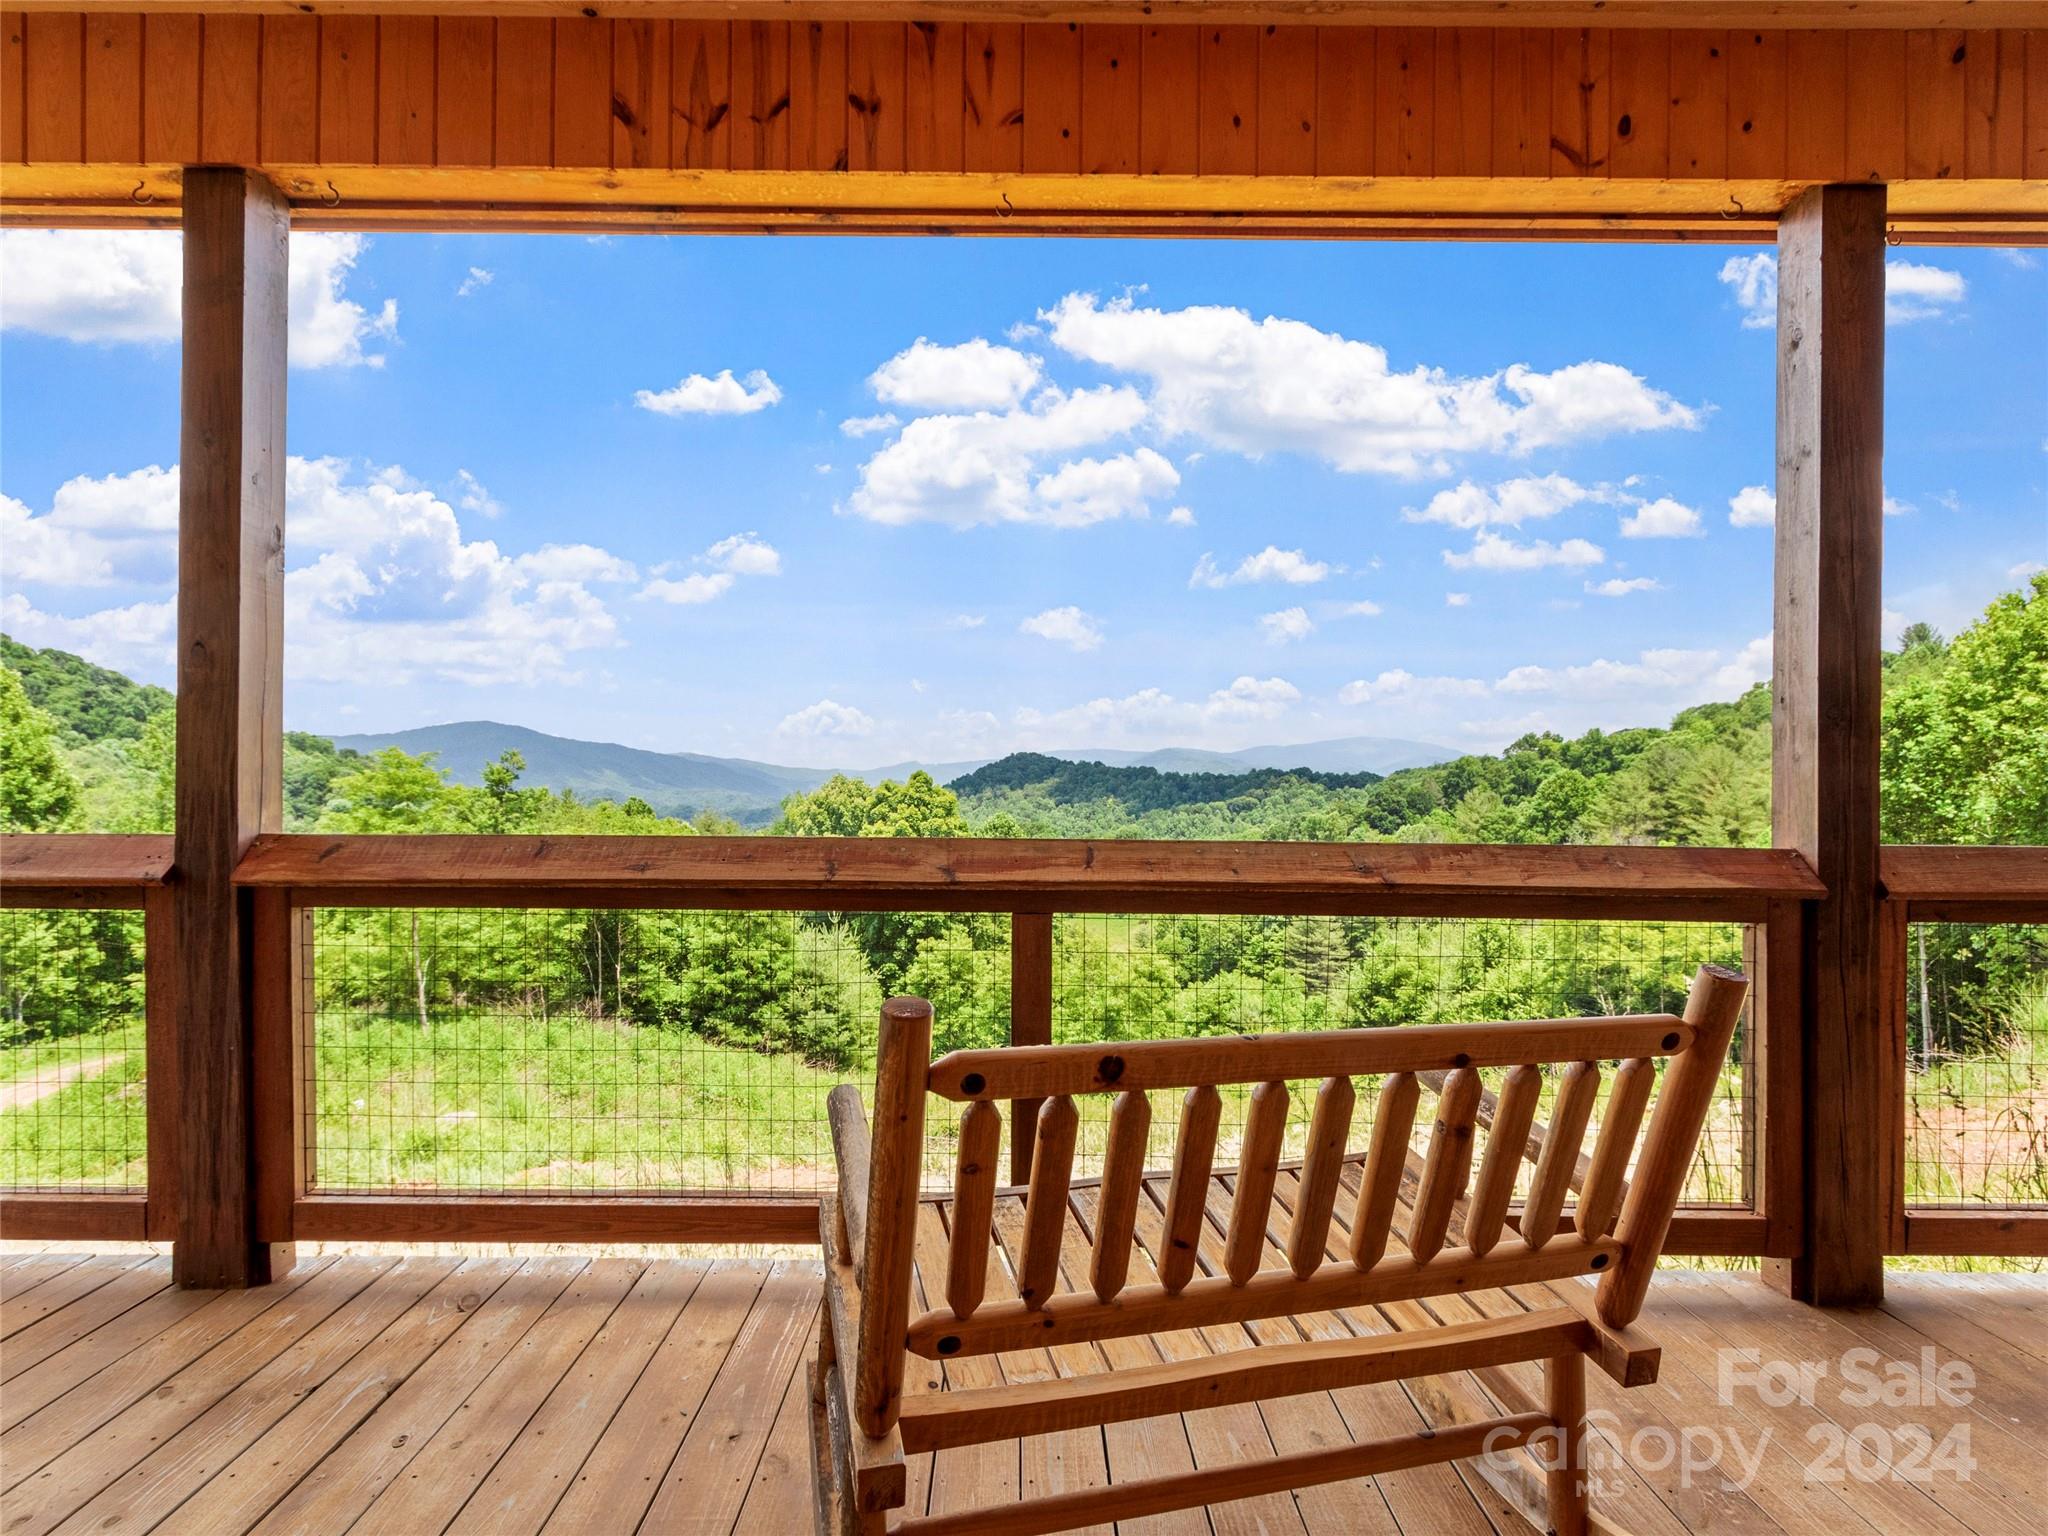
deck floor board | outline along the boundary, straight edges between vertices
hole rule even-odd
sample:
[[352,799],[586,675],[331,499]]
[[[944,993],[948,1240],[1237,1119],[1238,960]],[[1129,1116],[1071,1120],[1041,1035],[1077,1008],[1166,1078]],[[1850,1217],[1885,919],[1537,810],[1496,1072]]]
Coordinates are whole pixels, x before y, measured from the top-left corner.
[[[19,1330],[5,1344],[2,1529],[14,1533],[216,1536],[245,1532],[625,1536],[679,1531],[803,1536],[811,1530],[806,1359],[815,1347],[819,1277],[815,1263],[732,1259],[310,1259],[283,1282],[253,1293],[176,1292],[156,1258],[35,1254],[5,1264]],[[1799,1307],[1742,1275],[1671,1272],[1654,1289],[1644,1325],[1666,1346],[1660,1381],[1626,1394],[1594,1374],[1590,1404],[1610,1414],[1616,1485],[1595,1508],[1637,1532],[1982,1536],[2035,1531],[2048,1484],[2040,1449],[2048,1397],[2033,1349],[2048,1311],[2048,1282],[2037,1276],[1894,1275],[1883,1307],[1824,1312]],[[1498,1394],[1469,1374],[1417,1389],[1367,1387],[943,1453],[911,1469],[911,1509],[948,1511],[1324,1444],[1414,1430],[1434,1399],[1495,1412]],[[1222,1536],[1251,1531],[1380,1536],[1527,1536],[1531,1528],[1473,1469],[1438,1467],[1124,1523],[1115,1536]],[[950,1362],[949,1385],[1081,1376],[1157,1360],[1413,1324],[1419,1314],[1361,1310]],[[1810,1402],[1770,1402],[1748,1386],[1723,1394],[1724,1350],[1747,1346],[1775,1359],[1839,1362],[1858,1347],[1918,1369],[1923,1348],[1973,1369],[1972,1400],[1959,1406],[1860,1405],[1824,1389]],[[1971,1475],[1832,1477],[1816,1470],[1816,1440],[1873,1424],[1893,1438],[1920,1424],[1971,1429]],[[1075,1189],[1060,1285],[1082,1287],[1095,1191]],[[997,1211],[989,1294],[1011,1287],[1021,1217],[1012,1196]],[[1439,1319],[1543,1304],[1531,1291],[1422,1304]],[[1689,1427],[1719,1436],[1691,1470],[1649,1453]],[[1131,1280],[1140,1281],[1159,1228],[1158,1192],[1148,1192]],[[946,1213],[934,1205],[922,1217],[925,1258],[943,1257]],[[910,1390],[938,1390],[938,1368],[913,1360]],[[1202,1267],[1220,1265],[1220,1231],[1203,1234]],[[1528,1390],[1535,1377],[1524,1369],[1498,1391]]]

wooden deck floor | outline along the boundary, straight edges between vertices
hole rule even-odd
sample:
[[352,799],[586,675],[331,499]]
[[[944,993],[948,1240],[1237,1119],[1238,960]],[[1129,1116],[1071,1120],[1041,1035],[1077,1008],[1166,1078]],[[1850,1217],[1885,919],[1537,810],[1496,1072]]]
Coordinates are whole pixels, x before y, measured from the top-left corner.
[[[335,1257],[307,1259],[282,1283],[247,1293],[175,1292],[161,1257],[31,1255],[0,1262],[0,1528],[9,1536],[50,1532],[323,1533],[810,1532],[802,1372],[815,1317],[819,1273],[809,1262]],[[2048,1285],[2035,1277],[1897,1276],[1884,1308],[1821,1314],[1778,1299],[1749,1277],[1675,1272],[1660,1279],[1647,1320],[1666,1346],[1662,1380],[1624,1396],[1593,1376],[1594,1406],[1617,1413],[1612,1436],[1627,1457],[1597,1507],[1616,1525],[1640,1533],[1899,1531],[1928,1536],[2037,1531],[2048,1486]],[[1141,1474],[1166,1461],[1209,1463],[1414,1425],[1415,1400],[1393,1387],[1307,1397],[926,1458],[913,1480],[914,1498],[934,1511],[998,1503],[1020,1491]],[[1125,1525],[1148,1536],[1381,1532],[1527,1536],[1528,1528],[1471,1472],[1438,1467]],[[1975,1385],[1967,1406],[1844,1402],[1843,1356],[1860,1347],[1879,1360],[1965,1362]],[[1811,1403],[1770,1404],[1746,1386],[1717,1402],[1720,1348],[1748,1346],[1770,1359],[1828,1362]],[[1914,1475],[1916,1424],[1941,1438],[1960,1425],[1974,1469]],[[1828,1460],[1827,1446],[1864,1424],[1862,1451]],[[1687,1429],[1697,1467],[1664,1456]],[[1248,1343],[1200,1335],[1199,1348]]]

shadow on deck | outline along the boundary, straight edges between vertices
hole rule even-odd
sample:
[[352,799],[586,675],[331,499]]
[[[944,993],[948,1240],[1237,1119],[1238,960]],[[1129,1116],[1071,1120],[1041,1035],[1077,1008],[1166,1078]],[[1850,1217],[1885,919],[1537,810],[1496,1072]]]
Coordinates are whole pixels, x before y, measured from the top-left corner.
[[[305,1260],[284,1282],[249,1292],[176,1292],[162,1257],[29,1255],[0,1260],[0,1526],[10,1536],[68,1532],[309,1533],[810,1532],[804,1372],[817,1310],[819,1267],[806,1261],[332,1256]],[[1820,1312],[1785,1301],[1744,1275],[1668,1272],[1654,1289],[1645,1322],[1665,1346],[1661,1381],[1624,1395],[1595,1373],[1591,1406],[1614,1414],[1596,1510],[1635,1533],[1900,1531],[1988,1535],[2035,1529],[2048,1488],[2048,1285],[2037,1277],[1895,1275],[1882,1308]],[[936,1512],[992,1505],[1032,1492],[1146,1475],[1172,1459],[1204,1465],[1416,1426],[1416,1398],[1387,1385],[926,1456],[912,1470],[912,1505]],[[1470,1467],[1405,1472],[1131,1523],[1149,1536],[1177,1533],[1529,1533]],[[1742,1377],[1723,1393],[1724,1351],[1750,1348],[1769,1361],[1825,1363],[1808,1401]],[[1868,1402],[1844,1367],[1882,1374],[1895,1361],[1894,1390]],[[1210,1350],[1248,1345],[1211,1330],[1189,1337]],[[1044,1351],[1002,1362],[1020,1374],[1045,1367]],[[1467,1376],[1439,1384],[1454,1394],[1485,1390]]]

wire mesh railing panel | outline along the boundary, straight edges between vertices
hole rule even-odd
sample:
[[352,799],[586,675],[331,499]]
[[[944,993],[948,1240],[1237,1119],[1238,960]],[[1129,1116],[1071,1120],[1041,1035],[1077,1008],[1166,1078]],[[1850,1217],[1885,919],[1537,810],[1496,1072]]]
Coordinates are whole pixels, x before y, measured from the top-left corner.
[[1008,919],[920,914],[815,914],[750,911],[328,909],[316,912],[311,932],[311,1184],[315,1191],[614,1195],[695,1192],[795,1195],[830,1187],[834,1170],[824,1099],[838,1082],[871,1082],[879,1005],[891,990],[923,991],[942,1007],[942,1039],[1008,1030]]
[[[843,1080],[871,1088],[877,1013],[885,995],[911,992],[934,1004],[934,1052],[1008,1044],[1011,1024],[1009,918],[1003,914],[322,909],[311,926],[311,1187],[324,1192],[655,1194],[686,1192],[801,1194],[829,1187],[834,1176],[825,1095]],[[1054,924],[1053,1037],[1063,1042],[1677,1010],[1698,962],[1740,958],[1740,929],[1700,924],[1061,915]],[[1745,1031],[1693,1175],[1693,1199],[1744,1204],[1755,1150]],[[923,1161],[928,1188],[951,1186],[958,1116],[932,1106]],[[1076,1176],[1099,1173],[1109,1100],[1085,1099]],[[1317,1084],[1292,1084],[1288,1156],[1300,1155]],[[1222,1159],[1236,1152],[1248,1088],[1228,1091]],[[1153,1161],[1170,1162],[1175,1107],[1155,1104]],[[1376,1085],[1361,1081],[1352,1145],[1365,1145]]]
[[146,1189],[146,1117],[143,918],[138,910],[0,908],[0,1142],[0,1188],[25,1192],[140,1193]]
[[[1681,1011],[1692,975],[1700,963],[1740,964],[1743,932],[1735,925],[1703,923],[1235,915],[1063,915],[1055,921],[1053,1037],[1063,1043],[1188,1036]],[[1748,1206],[1756,1158],[1756,1111],[1746,1017],[1735,1042],[1686,1190],[1688,1203]],[[1099,1173],[1105,1142],[1108,1102],[1084,1102],[1076,1171]],[[1318,1083],[1290,1083],[1284,1158],[1302,1157]],[[1219,1166],[1241,1146],[1249,1084],[1225,1089]],[[1350,1147],[1360,1150],[1368,1143],[1379,1083],[1359,1078]],[[1177,1106],[1154,1104],[1152,1160],[1157,1167],[1170,1162]],[[1537,1118],[1545,1121],[1562,1077],[1562,1068],[1546,1071]],[[1593,1114],[1597,1127],[1613,1077],[1608,1072]],[[1497,1095],[1505,1072],[1487,1072],[1484,1086]],[[1424,1115],[1415,1134],[1420,1148],[1430,1120]]]
[[1908,928],[1906,963],[1906,1202],[1917,1207],[2048,1207],[2048,925],[1917,923]]

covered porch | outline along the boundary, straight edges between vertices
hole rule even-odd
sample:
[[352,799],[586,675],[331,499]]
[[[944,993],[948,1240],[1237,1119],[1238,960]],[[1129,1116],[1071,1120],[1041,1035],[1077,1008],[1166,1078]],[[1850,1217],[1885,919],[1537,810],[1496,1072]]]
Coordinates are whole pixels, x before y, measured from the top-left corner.
[[[1885,251],[1896,241],[2025,245],[2048,242],[2048,7],[2016,0],[1858,5],[1711,4],[1187,3],[503,3],[255,5],[29,0],[0,13],[0,222],[184,231],[176,833],[15,835],[0,844],[0,913],[105,912],[137,925],[145,1153],[132,1178],[0,1190],[0,1446],[6,1531],[793,1531],[812,1524],[806,1370],[817,1323],[821,1105],[758,1179],[654,1173],[624,1188],[347,1175],[318,1136],[320,912],[984,913],[1006,926],[1010,1045],[1055,1039],[1056,919],[1261,914],[1311,920],[1632,926],[1730,950],[1754,985],[1716,1135],[1666,1251],[1734,1266],[1660,1274],[1645,1319],[1664,1346],[1662,1379],[1628,1394],[1594,1378],[1613,1458],[1600,1517],[1633,1531],[2024,1531],[2038,1522],[2048,1307],[2040,1276],[1905,1272],[1886,1263],[2048,1258],[2048,1208],[2020,1197],[1915,1193],[1907,960],[1916,925],[2048,922],[2048,851],[1880,844]],[[1775,241],[1779,265],[1771,848],[1143,843],[891,839],[398,837],[286,834],[282,804],[286,248],[291,229],[874,233]],[[1532,1380],[1519,1366],[1216,1409],[916,1458],[909,1509],[931,1516],[1392,1436],[1424,1436],[1516,1407]],[[1528,1493],[1461,1462],[1123,1522],[1146,1532],[1527,1531]],[[1367,1336],[1444,1318],[1444,1300],[969,1361],[1012,1385],[1261,1346],[1325,1326]],[[1029,1134],[1006,1136],[1009,1178],[1029,1178]],[[1897,1394],[1855,1392],[1849,1362],[1893,1379]],[[943,1390],[946,1374],[913,1360],[912,1390]],[[1826,1365],[1797,1391],[1771,1372]],[[1507,1290],[1469,1306],[1532,1306]]]

